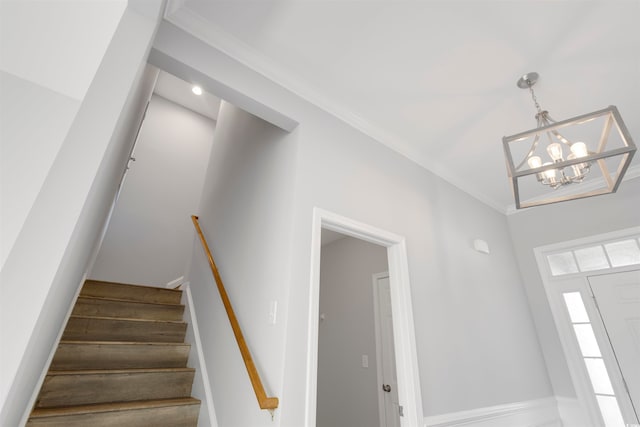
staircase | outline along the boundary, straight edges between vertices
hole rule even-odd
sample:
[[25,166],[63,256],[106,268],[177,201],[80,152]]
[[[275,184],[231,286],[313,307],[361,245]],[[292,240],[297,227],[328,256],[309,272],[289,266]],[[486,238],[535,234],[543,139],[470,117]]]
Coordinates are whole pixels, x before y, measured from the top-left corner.
[[102,427],[121,426],[196,427],[201,401],[190,397],[195,370],[187,367],[190,346],[184,343],[186,324],[182,319],[184,308],[180,303],[182,291],[142,286],[93,281],[85,282],[64,332],[26,426]]

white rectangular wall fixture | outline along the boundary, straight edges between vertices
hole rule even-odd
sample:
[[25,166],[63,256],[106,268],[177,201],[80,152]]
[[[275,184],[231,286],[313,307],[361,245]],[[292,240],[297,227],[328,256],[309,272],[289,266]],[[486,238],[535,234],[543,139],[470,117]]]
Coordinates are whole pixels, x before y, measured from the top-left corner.
[[475,239],[473,242],[473,246],[475,250],[481,253],[487,254],[491,253],[487,242],[481,239]]

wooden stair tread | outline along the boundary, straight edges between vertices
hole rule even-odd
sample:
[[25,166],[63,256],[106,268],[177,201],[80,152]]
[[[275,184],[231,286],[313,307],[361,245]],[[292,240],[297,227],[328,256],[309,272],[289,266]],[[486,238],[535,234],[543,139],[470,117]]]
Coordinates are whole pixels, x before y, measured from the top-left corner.
[[133,300],[118,298],[92,297],[90,296],[79,296],[73,309],[72,315],[79,316],[88,316],[111,317],[122,319],[144,319],[165,320],[182,321],[185,305],[179,304]]
[[81,290],[45,377],[33,409],[26,425],[30,427],[85,427],[91,425],[106,427],[137,426],[172,427],[196,427],[201,401],[190,396],[196,370],[187,366],[191,345],[185,342],[187,323],[183,320],[185,307],[182,303],[182,290],[119,283],[87,280]]
[[80,294],[78,297],[78,300],[83,299],[88,300],[103,301],[118,302],[136,304],[156,305],[160,306],[181,307],[185,305],[177,303],[159,302],[153,302],[133,300],[127,299],[110,297],[102,296],[84,295]]
[[46,375],[43,385],[35,406],[36,408],[72,406],[114,402],[137,401],[190,397],[195,370],[191,368],[169,368],[162,369],[95,370],[51,371]]
[[170,342],[183,343],[188,325],[184,321],[172,320],[163,320],[93,316],[71,315],[62,336],[62,340],[87,341],[119,341],[160,342]]
[[94,341],[72,340],[61,340],[59,344],[84,345],[129,345],[152,346],[156,345],[159,346],[190,346],[190,344],[179,342],[151,342],[129,341]]
[[62,371],[49,370],[46,376],[71,375],[111,375],[148,373],[189,372],[195,372],[195,368],[144,368],[122,369],[102,369],[80,370],[60,370]]
[[200,400],[190,397],[185,398],[122,402],[113,402],[98,404],[48,408],[35,408],[29,417],[33,418],[57,416],[78,415],[83,414],[132,410],[156,408],[170,406],[182,406],[199,404]]
[[191,345],[183,342],[170,342],[154,341],[150,342],[132,341],[110,341],[98,340],[90,341],[64,340],[60,342],[50,366],[50,370],[56,371],[71,370],[113,369],[160,368],[187,367]]
[[71,315],[70,318],[83,319],[113,320],[118,321],[125,321],[147,323],[160,323],[181,324],[185,324],[185,322],[181,320],[180,321],[172,320],[162,320],[150,319],[128,318],[101,316],[77,315]]
[[118,282],[106,281],[87,279],[84,284],[88,284],[95,285],[95,284],[102,285],[109,285],[126,287],[141,288],[145,288],[155,290],[174,292],[181,293],[182,291],[178,289],[167,288],[148,285],[130,284]]
[[113,297],[136,301],[164,302],[169,303],[179,304],[182,296],[182,291],[178,289],[171,289],[156,287],[110,282],[87,280],[81,290],[80,295],[83,296]]

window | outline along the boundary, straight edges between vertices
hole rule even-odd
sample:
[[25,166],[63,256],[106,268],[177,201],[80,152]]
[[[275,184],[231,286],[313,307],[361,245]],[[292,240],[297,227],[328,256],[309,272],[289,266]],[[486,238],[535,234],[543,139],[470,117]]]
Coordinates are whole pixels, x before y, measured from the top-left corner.
[[625,423],[608,373],[585,306],[580,292],[564,292],[563,297],[581,354],[603,419],[606,427],[624,427]]
[[628,239],[606,242],[607,243],[578,248],[573,250],[547,254],[546,259],[548,265],[552,276],[560,276],[582,272],[588,272],[635,265],[640,265],[640,239],[632,238]]

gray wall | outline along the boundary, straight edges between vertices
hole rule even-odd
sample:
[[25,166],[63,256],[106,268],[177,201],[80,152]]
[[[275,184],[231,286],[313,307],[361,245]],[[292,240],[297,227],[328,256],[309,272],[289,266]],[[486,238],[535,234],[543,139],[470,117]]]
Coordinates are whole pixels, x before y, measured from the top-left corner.
[[560,396],[575,397],[575,391],[573,387],[567,365],[538,269],[533,250],[537,247],[627,228],[640,225],[640,177],[622,183],[618,193],[527,209],[508,216],[508,223],[521,272],[545,358],[555,394]]
[[[377,367],[372,274],[388,271],[386,248],[353,238],[347,237],[323,246],[321,252],[320,283],[320,312],[326,316],[319,324],[318,345],[317,427],[369,427],[379,425]],[[362,367],[362,355],[367,355],[369,359],[368,368]]]
[[184,275],[192,247],[193,226],[190,217],[196,212],[200,198],[212,144],[215,122],[154,94],[151,100],[133,155],[137,160],[131,163],[102,245],[90,275],[92,279],[161,286]]
[[[298,427],[304,424],[308,375],[309,317],[313,208],[318,207],[406,237],[424,415],[433,415],[546,397],[553,394],[517,264],[506,217],[414,163],[215,49],[206,49],[201,42],[185,36],[161,42],[163,54],[185,62],[185,75],[208,76],[210,84],[255,100],[301,123],[289,135],[228,105],[222,107],[216,135],[226,134],[223,146],[213,147],[211,172],[207,175],[201,212],[205,229],[219,254],[222,274],[229,279],[233,302],[238,305],[239,317],[265,379],[268,393],[281,397],[281,407],[276,413],[275,425]],[[260,414],[246,379],[243,366],[210,284],[195,295],[200,323],[209,325],[205,346],[213,365],[211,372],[218,418],[221,425],[273,426],[269,414]],[[196,249],[191,275],[192,284],[204,283],[210,275],[200,249]],[[471,249],[474,238],[486,239],[492,250],[488,256]],[[268,308],[271,300],[278,300],[278,323],[269,325]]]
[[[292,203],[295,159],[297,148],[289,134],[227,103],[222,101],[201,201],[197,215],[227,289],[228,294],[268,395],[281,397],[283,368],[284,326],[287,322],[286,307],[290,267]],[[273,425],[269,413],[260,410],[203,251],[199,241],[194,241],[189,277],[205,356],[210,363],[208,367],[218,424],[223,427]],[[271,301],[278,301],[277,323],[273,324],[268,320]]]
[[[323,112],[309,108],[298,113],[307,115],[296,132],[300,152],[297,163],[293,272],[290,295],[284,396],[294,408],[303,408],[306,352],[309,287],[300,285],[308,282],[310,265],[312,210],[316,206],[406,237],[424,415],[433,415],[545,397],[552,393],[511,242],[506,217],[424,169]],[[476,238],[487,240],[492,253],[486,256],[473,250],[472,241]],[[298,425],[301,414],[297,413],[283,425]]]

